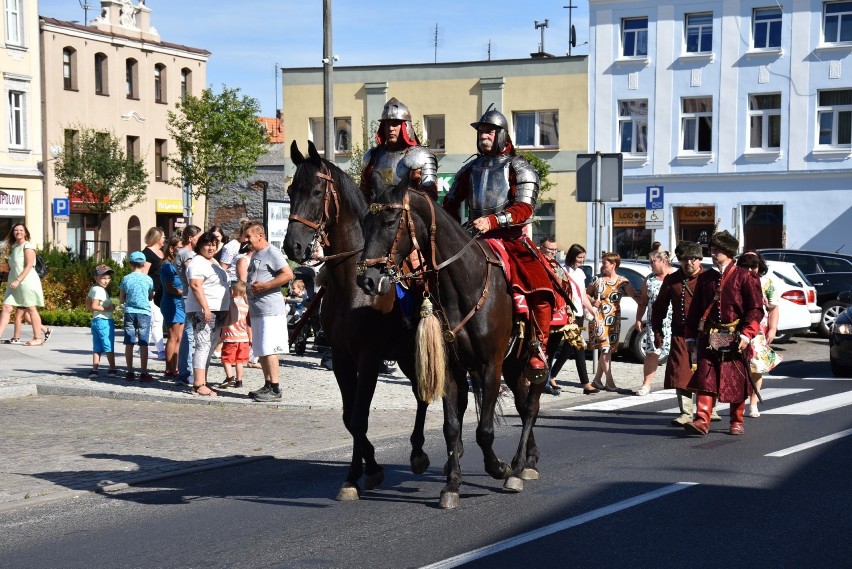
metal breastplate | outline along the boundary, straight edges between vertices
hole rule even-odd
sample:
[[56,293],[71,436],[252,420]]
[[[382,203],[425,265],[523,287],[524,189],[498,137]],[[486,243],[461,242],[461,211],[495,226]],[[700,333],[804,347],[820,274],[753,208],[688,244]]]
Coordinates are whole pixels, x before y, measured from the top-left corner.
[[371,187],[375,190],[383,190],[387,188],[396,186],[402,179],[408,179],[409,173],[409,169],[403,162],[407,149],[396,151],[389,151],[383,148],[377,149],[377,156],[374,165],[374,170],[371,177]]
[[477,159],[471,167],[471,190],[469,195],[470,219],[474,219],[503,211],[509,203],[509,174],[510,156],[488,157],[482,156]]

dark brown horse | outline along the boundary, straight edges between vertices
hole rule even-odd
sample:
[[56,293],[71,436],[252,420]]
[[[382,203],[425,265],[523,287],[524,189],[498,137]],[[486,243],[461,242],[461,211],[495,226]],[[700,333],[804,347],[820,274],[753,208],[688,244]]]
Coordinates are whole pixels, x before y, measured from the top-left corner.
[[[322,247],[324,264],[318,279],[325,289],[320,316],[322,326],[332,350],[333,370],[342,396],[344,425],[353,438],[353,451],[348,475],[338,495],[337,500],[357,500],[360,494],[359,479],[365,474],[365,488],[372,489],[383,481],[383,468],[376,463],[374,447],[367,437],[370,408],[381,363],[386,359],[395,359],[408,377],[414,377],[413,346],[414,332],[405,329],[400,312],[391,296],[378,298],[366,295],[356,284],[356,263],[363,246],[361,221],[367,212],[367,204],[359,188],[345,172],[320,157],[313,143],[308,142],[308,158],[303,157],[294,140],[291,146],[291,158],[297,168],[289,189],[291,212],[284,247],[289,258],[298,262],[310,261],[318,247]],[[423,451],[426,404],[418,398],[414,429],[411,436],[411,470],[418,475],[429,467],[428,455]]]
[[[526,387],[522,376],[529,354],[514,350],[504,361],[513,326],[513,303],[508,283],[495,257],[481,240],[472,238],[455,220],[426,195],[401,184],[384,192],[370,207],[371,212],[364,220],[365,243],[360,267],[359,284],[371,295],[385,292],[384,279],[389,275],[394,279],[406,272],[401,263],[414,255],[418,260],[416,268],[401,277],[420,278],[425,291],[443,322],[452,381],[447,381],[444,402],[444,431],[449,457],[446,470],[447,482],[441,492],[440,507],[450,508],[458,506],[461,479],[460,460],[462,453],[461,435],[463,418],[468,401],[467,373],[473,378],[479,413],[476,439],[483,452],[486,472],[496,479],[505,479],[504,488],[510,491],[522,491],[524,479],[538,478],[537,463],[539,456],[532,430],[537,418],[543,383]],[[493,450],[495,409],[499,395],[501,373],[514,394],[516,408],[523,422],[521,439],[511,468],[497,458]]]

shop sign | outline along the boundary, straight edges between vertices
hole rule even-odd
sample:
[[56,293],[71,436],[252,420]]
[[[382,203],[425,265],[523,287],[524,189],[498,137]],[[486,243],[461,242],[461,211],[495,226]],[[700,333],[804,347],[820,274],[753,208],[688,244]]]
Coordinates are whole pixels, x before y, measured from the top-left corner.
[[677,208],[677,214],[679,225],[705,225],[712,226],[715,222],[715,206],[699,206],[697,207],[681,207]]
[[156,199],[155,202],[156,212],[159,213],[179,215],[183,215],[183,201],[179,199]]
[[612,208],[612,223],[613,227],[623,227],[640,228],[645,226],[645,218],[646,210],[643,208]]
[[438,196],[441,197],[445,196],[448,192],[454,180],[455,174],[439,173],[437,176]]
[[25,205],[26,203],[24,190],[0,189],[0,217],[25,217]]

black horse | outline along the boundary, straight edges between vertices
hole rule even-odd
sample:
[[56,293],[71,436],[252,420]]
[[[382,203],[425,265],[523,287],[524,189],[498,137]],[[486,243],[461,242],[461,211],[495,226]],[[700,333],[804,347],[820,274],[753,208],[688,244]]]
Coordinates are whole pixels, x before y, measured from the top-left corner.
[[[289,189],[291,212],[284,247],[288,257],[299,262],[309,262],[322,247],[324,264],[317,280],[325,289],[321,307],[321,324],[332,350],[333,370],[342,396],[344,425],[353,438],[353,451],[348,475],[337,496],[338,500],[356,500],[360,497],[359,479],[365,474],[365,489],[372,489],[383,481],[383,468],[376,463],[374,447],[367,437],[369,414],[380,367],[384,359],[395,359],[409,379],[414,377],[413,346],[414,332],[406,329],[392,296],[377,298],[366,295],[356,284],[356,263],[363,246],[361,221],[367,212],[367,203],[360,190],[348,175],[333,164],[321,158],[312,142],[308,142],[308,158],[303,157],[295,141],[291,144],[291,158],[297,168]],[[418,398],[415,423],[411,438],[412,450],[410,459],[412,472],[420,475],[429,467],[429,458],[423,450],[426,403]]]
[[[523,479],[538,479],[537,463],[539,456],[532,430],[538,414],[542,383],[525,386],[523,371],[530,354],[525,345],[506,356],[513,328],[513,302],[508,283],[495,257],[481,240],[472,238],[456,221],[425,194],[408,188],[403,183],[382,193],[364,221],[365,244],[359,269],[359,284],[370,294],[384,294],[386,278],[419,278],[443,323],[443,337],[447,340],[448,361],[453,380],[447,382],[444,400],[444,430],[449,457],[446,470],[447,482],[441,492],[440,507],[450,508],[458,506],[461,479],[460,460],[462,453],[461,429],[468,398],[467,373],[471,375],[480,415],[475,438],[483,451],[486,472],[496,479],[505,479],[504,488],[510,491],[523,490]],[[514,394],[515,406],[523,422],[521,439],[511,469],[495,455],[493,450],[495,410],[499,395],[501,373]],[[418,265],[407,273],[402,261],[415,257]]]

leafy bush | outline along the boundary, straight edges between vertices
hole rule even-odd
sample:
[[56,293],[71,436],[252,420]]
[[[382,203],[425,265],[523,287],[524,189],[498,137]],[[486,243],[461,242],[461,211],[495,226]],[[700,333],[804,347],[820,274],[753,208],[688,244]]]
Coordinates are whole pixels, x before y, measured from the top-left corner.
[[41,317],[42,321],[45,326],[65,326],[90,327],[91,315],[90,311],[76,309],[74,310],[65,310],[60,309],[56,310],[43,310],[39,313]]

